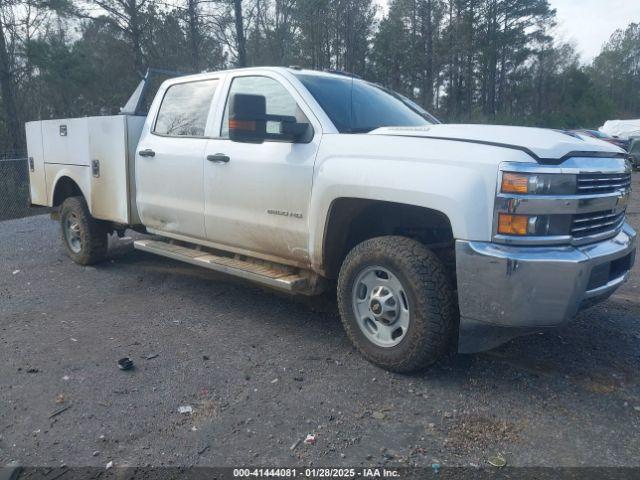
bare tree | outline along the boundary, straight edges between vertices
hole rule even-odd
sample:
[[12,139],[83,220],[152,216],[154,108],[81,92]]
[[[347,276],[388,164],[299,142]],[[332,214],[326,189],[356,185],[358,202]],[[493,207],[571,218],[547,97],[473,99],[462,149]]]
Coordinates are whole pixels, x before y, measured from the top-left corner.
[[98,17],[104,17],[127,37],[131,46],[135,68],[139,75],[143,75],[145,70],[144,54],[142,49],[143,23],[142,15],[149,0],[90,0],[88,4],[89,9],[94,6],[98,7],[103,10],[99,11],[92,10],[88,12],[86,8],[79,7],[76,11],[77,15],[83,18],[95,19]]
[[[20,84],[28,86],[33,72],[28,58],[25,54],[25,45],[28,45],[34,35],[41,30],[49,12],[50,4],[39,0],[1,0],[0,5],[0,91],[4,121],[9,139],[9,147],[15,152],[21,152],[24,148],[22,116],[19,101],[20,93],[25,95],[27,88],[20,89]],[[62,8],[65,4],[61,1],[58,6]]]

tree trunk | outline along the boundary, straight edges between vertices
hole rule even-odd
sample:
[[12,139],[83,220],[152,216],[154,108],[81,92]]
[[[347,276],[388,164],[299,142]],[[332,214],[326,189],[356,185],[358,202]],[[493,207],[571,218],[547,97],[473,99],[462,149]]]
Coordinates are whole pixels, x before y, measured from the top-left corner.
[[449,75],[448,84],[449,91],[448,106],[448,120],[451,121],[455,119],[456,113],[457,101],[455,80],[454,71],[454,61],[455,57],[454,46],[454,38],[455,32],[454,15],[453,8],[454,2],[453,0],[449,0],[449,36],[448,40],[449,54],[448,77]]
[[191,66],[194,72],[200,72],[200,59],[199,50],[200,40],[198,8],[198,0],[188,0],[188,18],[189,26],[188,24],[189,35]]
[[488,95],[485,113],[492,118],[495,118],[496,108],[496,101],[497,69],[498,58],[497,31],[497,14],[498,16],[496,2],[492,2],[489,14],[489,29],[488,48],[489,52],[487,64],[487,70],[488,76],[487,83]]
[[505,109],[505,95],[506,73],[507,51],[508,46],[504,40],[505,38],[509,38],[508,25],[508,8],[505,7],[502,40],[500,49],[501,53],[500,64],[500,74],[498,84],[498,90],[496,106],[496,110],[502,113]]
[[130,29],[129,33],[131,37],[131,40],[134,53],[134,60],[135,68],[139,75],[143,76],[145,72],[141,43],[141,37],[142,35],[137,0],[130,0],[128,4],[129,6],[129,23]]
[[426,10],[423,21],[424,35],[426,45],[425,48],[426,52],[425,65],[425,78],[423,88],[423,95],[425,107],[430,110],[433,106],[433,85],[434,81],[433,76],[433,16],[432,0],[426,0],[425,5]]
[[245,37],[242,4],[242,0],[234,0],[234,8],[235,24],[237,48],[237,67],[247,67],[246,50],[246,41]]
[[20,120],[18,117],[15,99],[15,90],[12,76],[10,59],[5,38],[4,26],[0,20],[0,92],[2,96],[2,102],[7,129],[10,139],[10,145],[15,154],[22,153],[24,146],[23,137]]

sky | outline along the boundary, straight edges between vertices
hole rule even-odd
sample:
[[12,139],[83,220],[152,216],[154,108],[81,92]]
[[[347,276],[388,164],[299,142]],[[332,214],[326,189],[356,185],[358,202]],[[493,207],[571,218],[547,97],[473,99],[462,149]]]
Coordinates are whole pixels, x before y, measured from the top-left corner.
[[557,35],[563,40],[573,42],[581,56],[583,62],[590,62],[600,51],[602,46],[616,29],[625,28],[630,22],[640,22],[640,0],[549,0],[550,5],[557,10]]
[[[600,51],[602,46],[616,29],[625,28],[630,22],[640,22],[640,0],[549,0],[550,6],[557,10],[557,20],[556,35],[559,40],[573,43],[580,54],[583,62],[590,63]],[[387,8],[388,0],[375,0],[383,8],[384,12]]]

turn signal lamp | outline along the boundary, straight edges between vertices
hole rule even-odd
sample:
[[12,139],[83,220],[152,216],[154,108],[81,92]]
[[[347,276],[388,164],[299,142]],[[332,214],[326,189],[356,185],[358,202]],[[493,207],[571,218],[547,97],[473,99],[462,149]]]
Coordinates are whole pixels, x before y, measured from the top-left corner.
[[502,182],[501,191],[504,193],[515,193],[526,194],[529,190],[528,186],[529,182],[529,176],[527,175],[512,173],[504,173],[502,178]]
[[529,232],[529,221],[530,217],[525,215],[516,215],[500,213],[499,215],[498,228],[498,233],[506,235],[527,235]]

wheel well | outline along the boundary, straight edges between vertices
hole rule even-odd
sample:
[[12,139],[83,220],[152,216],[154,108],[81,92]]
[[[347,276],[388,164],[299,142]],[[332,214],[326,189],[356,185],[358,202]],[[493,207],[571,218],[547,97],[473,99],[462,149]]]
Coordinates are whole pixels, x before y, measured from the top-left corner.
[[367,239],[385,235],[400,235],[415,239],[431,247],[438,256],[447,264],[455,262],[453,233],[448,217],[440,211],[411,205],[391,202],[352,198],[342,198],[334,201],[330,209],[323,244],[323,265],[327,278],[336,278],[345,257],[354,246]]
[[80,188],[76,182],[69,177],[63,175],[57,182],[54,188],[53,203],[54,207],[60,206],[66,198],[77,196],[83,196],[82,192]]

